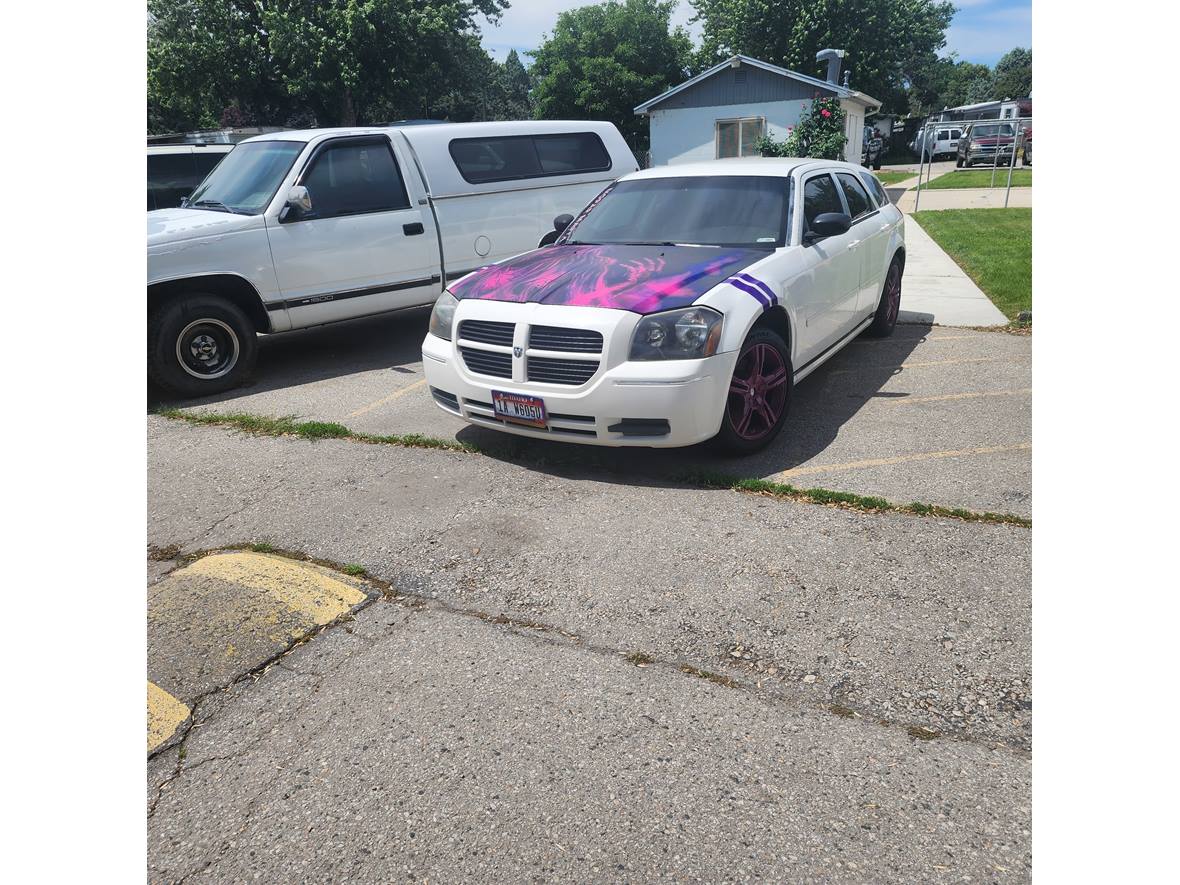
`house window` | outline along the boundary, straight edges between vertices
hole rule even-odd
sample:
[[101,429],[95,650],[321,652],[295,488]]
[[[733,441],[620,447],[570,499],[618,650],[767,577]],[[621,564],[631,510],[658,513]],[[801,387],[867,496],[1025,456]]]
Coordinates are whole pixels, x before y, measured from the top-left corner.
[[765,133],[765,118],[759,117],[716,121],[716,155],[717,159],[750,156],[758,156],[756,142]]

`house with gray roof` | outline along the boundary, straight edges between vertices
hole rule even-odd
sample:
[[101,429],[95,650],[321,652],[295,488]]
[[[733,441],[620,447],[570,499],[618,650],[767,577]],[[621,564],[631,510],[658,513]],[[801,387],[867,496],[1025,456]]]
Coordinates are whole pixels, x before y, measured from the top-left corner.
[[648,117],[650,130],[650,162],[651,166],[758,155],[753,145],[764,133],[782,141],[816,96],[837,97],[847,116],[845,159],[859,163],[865,118],[880,109],[880,101],[849,88],[847,76],[843,86],[838,81],[843,50],[826,50],[817,57],[829,61],[826,81],[737,54],[636,107],[634,112]]

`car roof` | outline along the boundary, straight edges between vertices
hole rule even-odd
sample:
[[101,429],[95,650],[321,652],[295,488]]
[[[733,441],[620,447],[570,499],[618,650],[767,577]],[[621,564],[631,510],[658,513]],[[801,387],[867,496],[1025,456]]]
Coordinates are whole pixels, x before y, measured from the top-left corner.
[[867,171],[864,167],[843,161],[827,160],[809,158],[745,157],[653,167],[623,176],[622,180],[676,177],[745,176],[789,177],[796,171],[805,172],[815,169],[834,169],[856,173]]

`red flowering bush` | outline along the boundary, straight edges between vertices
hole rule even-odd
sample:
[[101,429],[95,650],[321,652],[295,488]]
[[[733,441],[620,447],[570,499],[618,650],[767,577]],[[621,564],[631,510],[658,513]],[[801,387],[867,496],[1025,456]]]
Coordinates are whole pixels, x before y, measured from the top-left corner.
[[837,98],[815,97],[810,108],[801,117],[797,125],[789,131],[785,141],[779,142],[767,136],[759,140],[757,147],[763,156],[789,156],[822,159],[842,160],[846,141],[845,128],[846,115]]

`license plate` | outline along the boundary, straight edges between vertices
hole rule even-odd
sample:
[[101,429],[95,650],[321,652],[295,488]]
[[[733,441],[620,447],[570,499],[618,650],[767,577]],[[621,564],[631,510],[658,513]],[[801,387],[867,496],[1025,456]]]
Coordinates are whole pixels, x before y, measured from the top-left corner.
[[546,411],[543,399],[538,397],[492,390],[494,416],[510,422],[544,428],[546,424]]

